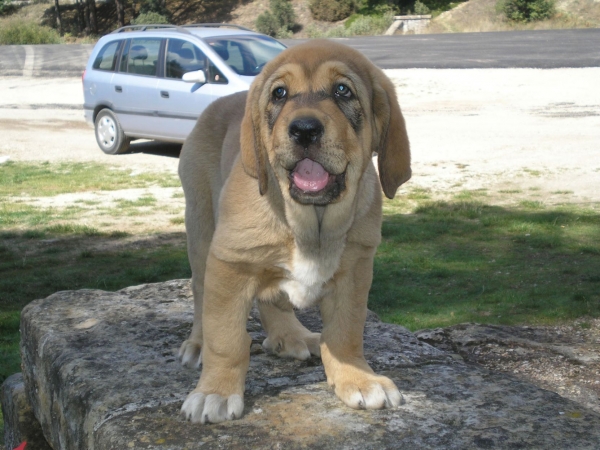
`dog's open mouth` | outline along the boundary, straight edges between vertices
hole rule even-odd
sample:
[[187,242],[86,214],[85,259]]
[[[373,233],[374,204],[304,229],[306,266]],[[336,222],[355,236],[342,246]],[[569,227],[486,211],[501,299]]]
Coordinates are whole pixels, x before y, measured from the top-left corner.
[[345,173],[335,175],[330,173],[319,163],[309,158],[305,158],[297,163],[295,167],[290,173],[290,195],[297,201],[304,204],[308,204],[325,205],[335,200],[343,190],[345,186]]
[[299,162],[292,173],[292,180],[296,187],[301,190],[307,192],[316,192],[320,191],[326,187],[330,180],[334,176],[330,174],[324,169],[322,165],[317,162],[307,158]]

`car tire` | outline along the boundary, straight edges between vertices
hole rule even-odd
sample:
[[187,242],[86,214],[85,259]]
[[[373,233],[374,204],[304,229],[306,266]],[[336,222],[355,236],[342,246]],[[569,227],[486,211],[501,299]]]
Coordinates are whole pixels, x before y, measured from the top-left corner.
[[117,117],[113,111],[105,108],[98,113],[95,120],[95,134],[97,142],[100,148],[104,153],[112,155],[121,154],[127,152],[129,148],[130,140],[124,133]]

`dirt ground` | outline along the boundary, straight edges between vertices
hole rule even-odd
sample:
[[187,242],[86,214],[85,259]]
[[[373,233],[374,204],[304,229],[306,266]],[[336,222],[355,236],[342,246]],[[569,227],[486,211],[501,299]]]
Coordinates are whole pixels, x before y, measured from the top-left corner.
[[[523,69],[465,70],[387,70],[395,85],[407,124],[413,154],[413,179],[399,190],[400,195],[414,189],[427,189],[433,198],[446,198],[463,190],[486,189],[485,202],[493,204],[515,204],[524,200],[540,201],[548,205],[571,203],[600,209],[600,68],[545,70]],[[92,128],[83,121],[81,79],[0,78],[0,164],[5,161],[92,161],[140,171],[167,171],[176,174],[178,147],[141,142],[134,145],[135,153],[108,157],[98,149]],[[577,322],[553,327],[537,327],[533,337],[527,327],[512,327],[511,336],[529,336],[529,344],[496,338],[475,340],[467,347],[456,348],[443,339],[440,343],[461,354],[464,359],[522,378],[600,411],[600,341],[598,337],[599,321],[582,319]],[[154,187],[147,191],[82,194],[87,201],[111,202],[115,197],[128,198],[150,194],[172,209],[183,208],[183,200],[172,188],[163,195]],[[78,193],[58,198],[26,200],[39,205],[57,205],[78,200]],[[151,227],[160,222],[151,216],[145,218]],[[99,220],[92,215],[85,220]]]
[[[590,205],[600,201],[600,93],[596,86],[600,76],[600,68],[544,70],[530,69],[414,70],[390,70],[386,72],[394,81],[406,120],[412,148],[413,179],[400,190],[422,188],[443,196],[464,189],[487,189],[490,201],[506,201],[506,196],[496,196],[497,191],[518,191],[548,204],[571,202]],[[109,157],[98,149],[92,128],[84,122],[82,109],[83,97],[80,78],[64,79],[5,77],[0,79],[0,159],[43,161],[94,161],[137,170],[177,171],[177,147],[139,143],[133,144],[136,153]]]

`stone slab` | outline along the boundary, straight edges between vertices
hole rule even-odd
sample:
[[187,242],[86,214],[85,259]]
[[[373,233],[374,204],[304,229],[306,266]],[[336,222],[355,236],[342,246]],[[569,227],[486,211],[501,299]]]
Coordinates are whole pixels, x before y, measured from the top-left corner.
[[52,450],[46,441],[39,423],[35,417],[28,398],[26,396],[22,374],[18,373],[8,377],[4,382],[0,390],[0,394],[4,424],[4,445],[7,450],[14,449],[23,442],[28,442],[28,450]]
[[[406,328],[381,322],[371,313],[365,329],[365,355],[375,370],[394,379],[407,402],[395,410],[355,411],[343,405],[326,384],[321,359],[313,358],[307,361],[284,360],[264,353],[259,345],[265,337],[254,311],[247,325],[253,340],[251,362],[246,385],[245,416],[237,421],[208,426],[188,424],[179,414],[181,403],[197,382],[199,371],[182,368],[174,355],[191,328],[193,306],[187,279],[129,288],[114,293],[88,290],[60,292],[26,306],[21,316],[22,348],[25,387],[48,441],[57,449],[181,449],[244,448],[378,449],[395,448],[426,449],[509,448],[598,449],[600,441],[600,415],[553,393],[465,362],[418,340]],[[320,322],[314,309],[298,314],[311,331],[319,331]]]

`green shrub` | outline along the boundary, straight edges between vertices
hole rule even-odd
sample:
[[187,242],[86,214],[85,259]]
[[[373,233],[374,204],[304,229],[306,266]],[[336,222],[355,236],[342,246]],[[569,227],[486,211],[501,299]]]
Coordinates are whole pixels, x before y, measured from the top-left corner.
[[34,22],[15,18],[13,19],[4,20],[0,29],[0,45],[24,45],[47,44],[57,44],[62,42],[60,35],[57,31],[49,27],[39,25]]
[[310,0],[309,5],[310,10],[314,19],[331,22],[342,20],[353,14],[357,8],[356,0]]
[[167,24],[169,23],[168,19],[164,16],[156,12],[151,11],[149,12],[139,14],[137,18],[132,21],[133,25],[150,24]]
[[354,15],[342,25],[329,30],[324,33],[313,27],[307,29],[307,34],[312,38],[332,38],[347,37],[361,35],[381,35],[387,30],[392,23],[394,15],[391,11],[385,14],[373,16],[369,15],[362,15],[358,14]]
[[416,0],[415,4],[414,5],[414,14],[419,15],[427,15],[431,12],[430,8],[425,5],[425,4],[418,0]]
[[15,8],[14,4],[13,4],[7,0],[0,0],[0,16],[7,14],[10,14]]
[[276,36],[279,30],[280,26],[275,16],[268,10],[258,16],[255,23],[256,30],[261,33],[271,36]]
[[292,30],[295,25],[295,14],[290,0],[270,0],[270,9],[259,15],[255,23],[256,30],[262,33],[276,37],[290,37]]
[[555,13],[555,9],[554,0],[504,0],[497,5],[498,9],[505,14],[508,19],[515,22],[530,22],[542,20],[552,17]]
[[355,20],[347,29],[350,36],[359,35],[379,35],[384,33],[389,28],[393,21],[394,14],[390,12],[383,15],[369,16],[362,16]]

